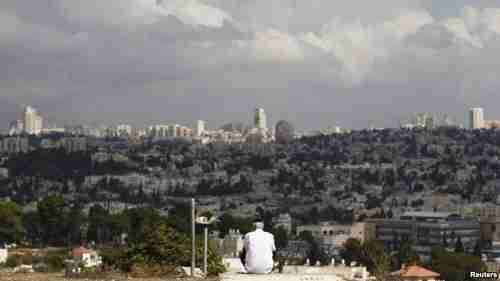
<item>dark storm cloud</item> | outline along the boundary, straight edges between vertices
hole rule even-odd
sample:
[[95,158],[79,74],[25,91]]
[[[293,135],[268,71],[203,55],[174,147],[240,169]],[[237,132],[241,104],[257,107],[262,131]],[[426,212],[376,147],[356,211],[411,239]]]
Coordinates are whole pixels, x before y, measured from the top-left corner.
[[346,2],[336,1],[250,0],[163,0],[158,6],[154,0],[65,1],[61,0],[19,1],[7,0],[0,3],[0,110],[3,124],[16,117],[12,109],[30,103],[58,122],[129,122],[135,124],[172,121],[189,124],[196,119],[205,119],[215,125],[231,120],[250,120],[253,107],[259,105],[265,107],[271,121],[288,118],[300,128],[316,128],[337,124],[345,126],[362,127],[373,121],[381,126],[394,126],[411,111],[449,112],[460,118],[470,105],[484,105],[488,115],[488,105],[500,101],[496,91],[500,86],[500,64],[496,58],[499,47],[500,21],[500,5],[490,1],[463,2],[391,0],[371,2],[356,0]]

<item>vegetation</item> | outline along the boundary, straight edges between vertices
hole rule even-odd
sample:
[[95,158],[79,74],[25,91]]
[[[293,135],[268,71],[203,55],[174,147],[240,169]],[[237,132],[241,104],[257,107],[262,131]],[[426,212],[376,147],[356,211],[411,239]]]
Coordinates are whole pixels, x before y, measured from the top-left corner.
[[431,268],[435,271],[441,274],[440,278],[444,280],[460,280],[471,281],[476,279],[470,277],[470,272],[482,272],[487,271],[486,267],[479,257],[467,255],[462,253],[458,253],[450,252],[442,248],[434,248],[431,253],[432,259]]

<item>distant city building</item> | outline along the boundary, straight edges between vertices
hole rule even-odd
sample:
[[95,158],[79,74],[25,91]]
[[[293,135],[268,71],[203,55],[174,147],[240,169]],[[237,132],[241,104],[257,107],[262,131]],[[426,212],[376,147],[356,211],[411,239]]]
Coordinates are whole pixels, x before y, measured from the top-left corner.
[[121,137],[128,137],[132,135],[132,126],[127,124],[121,124],[116,127],[117,135]]
[[469,125],[471,129],[480,129],[484,128],[484,113],[483,108],[475,107],[477,108],[471,108],[469,111]]
[[7,154],[25,153],[29,151],[29,141],[28,137],[18,136],[7,136],[9,137],[0,138],[0,152],[9,153]]
[[87,141],[86,137],[65,137],[61,139],[61,145],[66,151],[70,153],[74,152],[85,151],[87,150]]
[[331,223],[324,222],[318,225],[305,225],[297,226],[296,231],[297,236],[304,232],[310,232],[312,235],[314,237],[324,244],[328,244],[332,245],[336,247],[342,247],[343,243],[350,237],[352,225],[347,225]]
[[261,129],[266,130],[267,128],[267,119],[266,114],[263,108],[256,108],[255,110],[254,123],[254,127],[258,129]]
[[451,117],[447,114],[446,113],[443,117],[443,123],[442,125],[446,127],[449,127],[454,126],[454,123]]
[[295,131],[293,125],[287,121],[281,120],[276,124],[275,131],[275,138],[277,143],[280,143],[285,144],[290,142],[294,139]]
[[273,219],[274,227],[276,228],[280,227],[284,228],[287,232],[287,233],[291,233],[292,229],[292,219],[290,214],[286,213],[285,214],[281,214],[277,217]]
[[31,134],[37,135],[41,133],[43,126],[43,119],[39,114],[36,109],[30,106],[25,107],[24,116],[24,130],[26,133]]
[[407,124],[406,128],[424,128],[431,129],[435,128],[436,124],[435,123],[435,119],[432,114],[426,113],[418,113],[415,118],[415,122],[414,122],[413,126],[408,126]]
[[62,133],[65,133],[66,132],[65,128],[59,128],[55,127],[53,128],[43,128],[41,132],[43,134]]
[[484,128],[489,129],[499,129],[500,127],[500,120],[485,120],[484,123]]
[[16,121],[12,121],[9,126],[9,135],[17,135],[22,133],[24,128],[24,124],[22,120],[14,120]]
[[197,120],[196,124],[196,128],[195,135],[197,137],[201,137],[205,131],[206,123],[205,121],[201,120]]

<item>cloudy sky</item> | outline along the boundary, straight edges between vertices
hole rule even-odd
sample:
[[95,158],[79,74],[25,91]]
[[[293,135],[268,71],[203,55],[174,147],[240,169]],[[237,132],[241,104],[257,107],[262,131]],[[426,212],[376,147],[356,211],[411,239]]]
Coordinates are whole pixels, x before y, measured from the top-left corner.
[[166,122],[190,124],[197,119],[205,119],[213,127],[228,121],[251,122],[253,107],[265,107],[271,124],[280,119],[290,120],[299,128],[315,129],[337,124],[345,127],[362,128],[372,123],[380,127],[393,127],[413,112],[449,113],[462,123],[468,107],[480,105],[485,108],[487,119],[500,118],[500,49],[500,1],[464,0],[443,1],[439,0],[338,0],[40,0],[1,0],[0,6],[0,126],[6,127],[9,121],[18,118],[23,105],[29,104],[38,108],[47,118],[60,124],[77,122],[110,124],[125,122],[137,125]]

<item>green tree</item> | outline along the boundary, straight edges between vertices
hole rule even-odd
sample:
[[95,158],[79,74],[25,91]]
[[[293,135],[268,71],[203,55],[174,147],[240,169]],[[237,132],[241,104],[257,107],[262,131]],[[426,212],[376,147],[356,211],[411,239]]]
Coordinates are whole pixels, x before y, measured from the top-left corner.
[[458,237],[455,244],[455,252],[458,253],[464,253],[465,251],[464,246],[461,240],[461,238],[459,235]]
[[342,258],[349,264],[354,261],[359,262],[360,262],[362,254],[362,245],[360,241],[356,239],[352,238],[350,238],[344,243],[344,247],[341,253]]
[[376,278],[383,280],[389,272],[391,268],[391,259],[389,255],[385,251],[383,243],[379,241],[375,240],[370,240],[363,243],[362,248],[361,259],[361,263],[367,266],[368,270],[374,274]]
[[[140,240],[136,240],[125,254],[127,263],[125,267],[129,269],[134,265],[138,265],[153,266],[157,265],[164,266],[188,266],[191,261],[191,242],[188,236],[178,231],[174,228],[164,223],[154,225],[147,225]],[[214,274],[222,273],[225,269],[222,263],[221,257],[216,254],[214,250],[210,248],[208,258],[208,269],[209,273]],[[196,252],[199,259],[197,262],[200,264],[203,251],[203,246],[200,239],[196,239],[199,241],[197,245]]]
[[275,242],[277,249],[282,249],[287,247],[289,239],[287,230],[284,227],[280,226],[278,228],[274,228],[272,232],[274,235]]
[[50,196],[44,199],[38,203],[38,213],[40,220],[41,231],[42,237],[43,244],[58,245],[64,244],[65,240],[65,227],[66,222],[65,209],[66,205],[65,201],[63,197],[54,195],[55,196]]
[[395,264],[395,268],[400,268],[403,264],[407,265],[412,264],[419,264],[421,263],[420,259],[418,255],[413,249],[411,245],[412,245],[412,243],[408,241],[404,241],[406,242],[403,242],[398,252],[396,253],[395,257],[397,261],[397,264]]
[[438,247],[433,249],[431,253],[431,269],[441,274],[440,279],[447,280],[458,280],[471,281],[476,279],[470,277],[470,272],[481,272],[487,270],[486,266],[479,257],[468,255],[461,253],[449,252],[442,248]]
[[0,240],[9,243],[20,242],[23,237],[25,230],[23,224],[23,215],[22,210],[16,203],[12,202],[0,202]]

